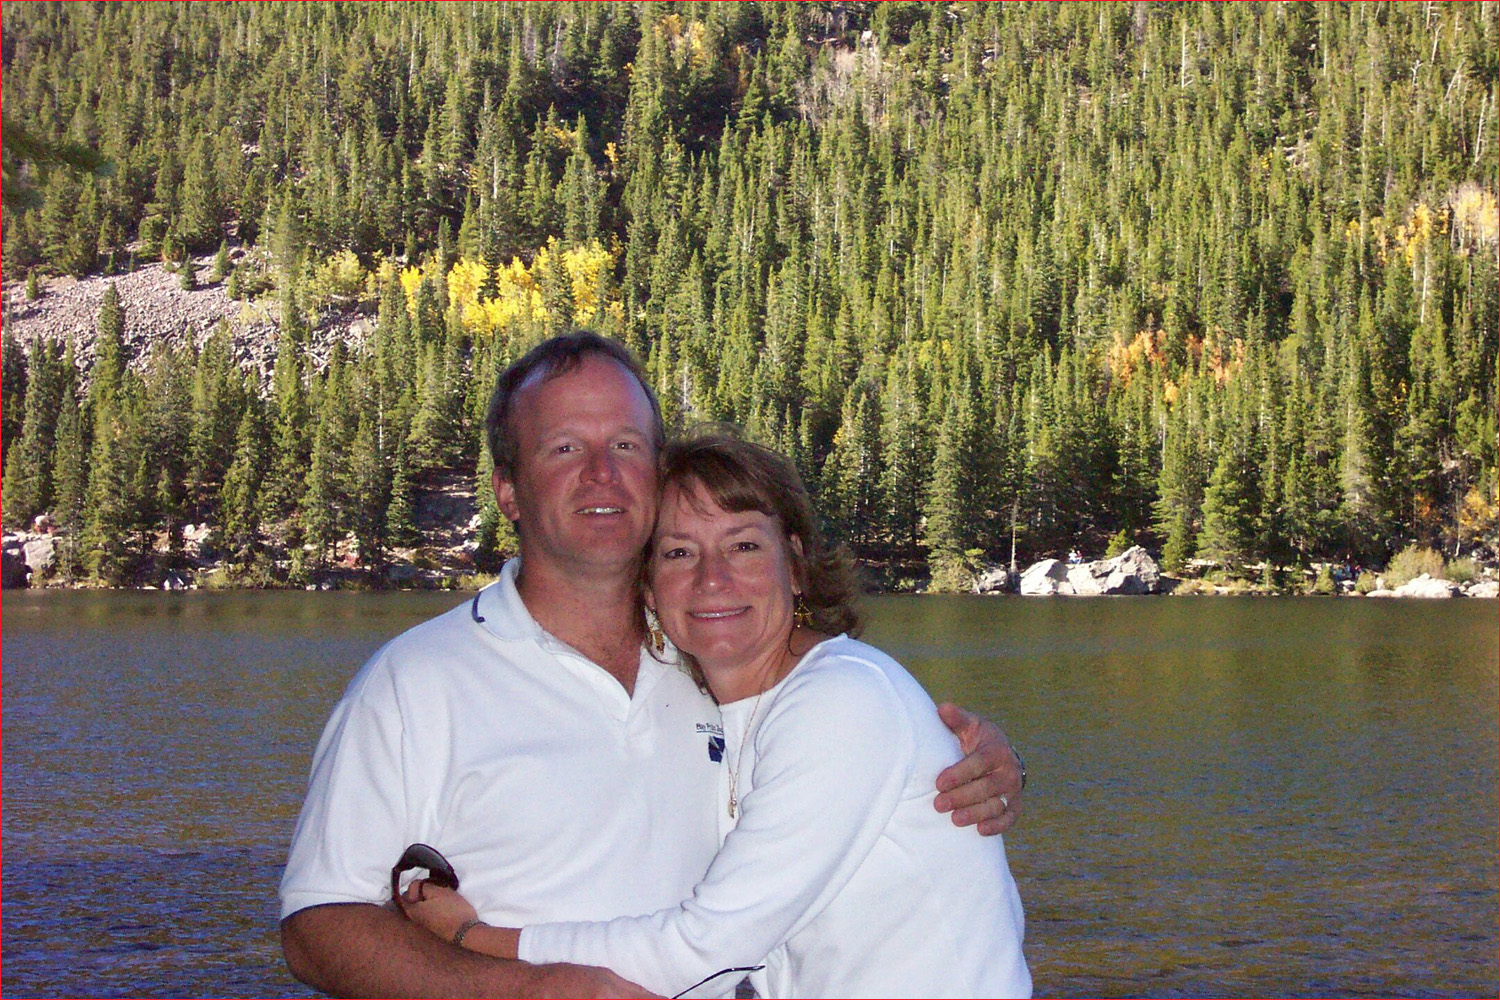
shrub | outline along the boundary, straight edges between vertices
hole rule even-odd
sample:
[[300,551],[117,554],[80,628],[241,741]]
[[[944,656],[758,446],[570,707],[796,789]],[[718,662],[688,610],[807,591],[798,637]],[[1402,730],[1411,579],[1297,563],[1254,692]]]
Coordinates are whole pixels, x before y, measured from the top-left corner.
[[35,301],[41,297],[41,292],[38,274],[34,267],[28,270],[25,288],[25,296],[28,301]]
[[1465,557],[1451,561],[1446,568],[1446,578],[1454,583],[1463,584],[1471,582],[1479,577],[1479,568],[1473,559]]
[[1109,538],[1105,552],[1104,558],[1109,559],[1121,554],[1129,549],[1133,545],[1125,530],[1121,530]]
[[1313,593],[1321,595],[1334,595],[1337,591],[1337,587],[1333,577],[1330,563],[1323,563],[1318,570],[1312,589]]
[[1355,582],[1355,588],[1356,592],[1362,595],[1368,594],[1376,589],[1377,576],[1369,570],[1361,570],[1358,575]]
[[1384,572],[1386,586],[1390,589],[1395,589],[1425,573],[1434,578],[1444,578],[1444,561],[1441,554],[1431,549],[1412,543],[1391,559]]

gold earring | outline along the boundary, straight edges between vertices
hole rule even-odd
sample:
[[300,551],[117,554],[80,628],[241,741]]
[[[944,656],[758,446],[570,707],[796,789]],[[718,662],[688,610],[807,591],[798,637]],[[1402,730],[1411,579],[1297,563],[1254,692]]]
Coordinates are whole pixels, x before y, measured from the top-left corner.
[[644,611],[649,647],[652,652],[658,655],[664,653],[666,641],[658,619],[651,607],[645,606]]
[[813,624],[813,618],[811,610],[806,601],[804,594],[799,592],[795,595],[794,612],[794,622],[797,627],[811,628]]

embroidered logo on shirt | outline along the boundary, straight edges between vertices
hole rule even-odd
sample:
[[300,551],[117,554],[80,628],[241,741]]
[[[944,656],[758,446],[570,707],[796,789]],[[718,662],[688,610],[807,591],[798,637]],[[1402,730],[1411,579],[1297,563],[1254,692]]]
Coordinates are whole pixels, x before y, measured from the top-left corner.
[[715,763],[722,763],[726,745],[722,726],[717,723],[706,723],[700,722],[695,724],[696,733],[708,734],[708,755],[710,760]]

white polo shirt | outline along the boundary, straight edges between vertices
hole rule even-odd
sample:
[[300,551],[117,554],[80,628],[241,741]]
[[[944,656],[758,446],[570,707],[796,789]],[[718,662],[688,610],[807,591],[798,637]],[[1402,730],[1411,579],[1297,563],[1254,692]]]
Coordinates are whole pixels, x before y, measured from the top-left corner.
[[608,672],[539,628],[514,588],[519,561],[510,561],[495,584],[461,606],[399,636],[376,653],[354,677],[325,728],[314,757],[309,791],[299,818],[281,886],[281,916],[325,903],[380,903],[389,898],[390,869],[409,843],[426,842],[448,857],[482,920],[502,927],[561,920],[594,920],[654,910],[679,901],[705,873],[718,845],[714,805],[722,767],[722,732],[717,708],[676,665],[660,663],[644,651],[633,696]]

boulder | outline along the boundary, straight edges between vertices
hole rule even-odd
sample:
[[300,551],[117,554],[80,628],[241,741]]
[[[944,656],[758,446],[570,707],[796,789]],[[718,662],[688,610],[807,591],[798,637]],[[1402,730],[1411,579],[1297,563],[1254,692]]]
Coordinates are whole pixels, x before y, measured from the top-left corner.
[[53,536],[44,534],[26,537],[23,546],[24,558],[34,577],[39,577],[50,571],[56,563],[56,546]]
[[1399,597],[1430,598],[1449,598],[1460,595],[1462,591],[1458,584],[1442,579],[1435,579],[1424,573],[1395,589],[1394,594]]
[[1159,593],[1162,589],[1162,578],[1159,566],[1144,548],[1135,546],[1116,557],[1082,564],[1069,565],[1055,559],[1044,560],[1029,567],[1021,577],[1020,591],[1023,595],[1052,596],[1138,595]]
[[1132,595],[1158,593],[1161,588],[1161,574],[1159,565],[1142,546],[1134,546],[1117,556],[1100,564],[1109,568],[1101,591],[1106,594]]
[[1007,567],[996,565],[986,569],[976,576],[973,586],[973,594],[987,594],[1004,593],[1015,589],[1015,580]]
[[1019,586],[1020,594],[1028,596],[1051,596],[1066,592],[1071,594],[1071,586],[1065,592],[1059,588],[1067,583],[1068,567],[1062,561],[1055,559],[1046,559],[1032,565],[1023,572]]
[[19,538],[15,536],[7,536],[0,551],[0,585],[7,589],[27,587],[30,568],[24,559],[24,550]]
[[168,572],[164,578],[161,585],[161,589],[165,591],[184,591],[189,589],[189,585],[183,577],[174,572]]
[[1059,589],[1059,593],[1080,596],[1096,596],[1105,593],[1104,584],[1108,574],[1103,561],[1091,562],[1091,563],[1072,565],[1067,568],[1066,583]]
[[1482,580],[1471,583],[1464,591],[1466,596],[1476,598],[1495,599],[1500,596],[1500,581],[1492,580]]

